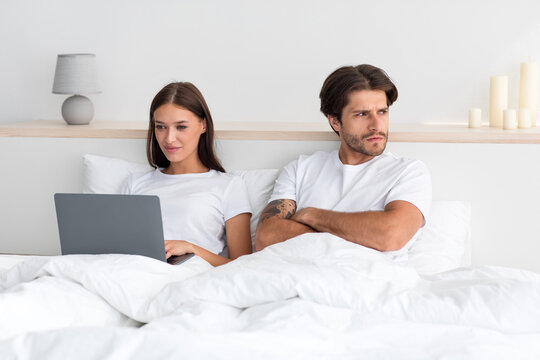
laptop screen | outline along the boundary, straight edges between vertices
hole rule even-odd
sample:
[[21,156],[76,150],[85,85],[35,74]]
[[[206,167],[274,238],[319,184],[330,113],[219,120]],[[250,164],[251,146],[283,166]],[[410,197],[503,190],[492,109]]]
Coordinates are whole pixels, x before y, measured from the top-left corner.
[[144,195],[82,194],[59,193],[54,195],[62,254],[107,254],[112,253],[142,255],[165,261],[165,252],[160,202],[158,196]]

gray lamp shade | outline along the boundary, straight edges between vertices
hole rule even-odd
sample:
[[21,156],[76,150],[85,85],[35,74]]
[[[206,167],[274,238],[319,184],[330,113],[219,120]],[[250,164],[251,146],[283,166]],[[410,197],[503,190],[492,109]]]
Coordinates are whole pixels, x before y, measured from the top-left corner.
[[95,54],[59,54],[57,60],[52,92],[56,94],[80,94],[101,93],[97,81],[96,58]]

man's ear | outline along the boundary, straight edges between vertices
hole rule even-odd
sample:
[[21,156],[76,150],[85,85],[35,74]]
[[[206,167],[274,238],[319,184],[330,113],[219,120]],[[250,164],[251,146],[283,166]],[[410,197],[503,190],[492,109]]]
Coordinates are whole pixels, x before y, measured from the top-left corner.
[[337,117],[330,115],[327,116],[329,123],[334,130],[335,131],[338,133],[340,133],[341,129],[341,124]]

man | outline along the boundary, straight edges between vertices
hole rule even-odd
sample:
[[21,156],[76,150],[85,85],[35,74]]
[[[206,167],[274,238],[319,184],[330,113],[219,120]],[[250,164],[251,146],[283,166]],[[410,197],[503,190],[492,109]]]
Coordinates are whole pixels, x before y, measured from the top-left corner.
[[318,152],[309,156],[302,156],[285,167],[277,180],[269,203],[261,214],[256,234],[256,246],[257,250],[304,233],[315,232],[328,232],[347,240],[364,246],[389,253],[395,259],[402,258],[418,231],[424,224],[431,202],[431,180],[427,169],[421,161],[401,158],[384,152],[388,138],[389,108],[399,95],[397,89],[384,71],[370,65],[340,67],[326,78],[320,93],[321,110],[340,139],[340,149],[332,152]]

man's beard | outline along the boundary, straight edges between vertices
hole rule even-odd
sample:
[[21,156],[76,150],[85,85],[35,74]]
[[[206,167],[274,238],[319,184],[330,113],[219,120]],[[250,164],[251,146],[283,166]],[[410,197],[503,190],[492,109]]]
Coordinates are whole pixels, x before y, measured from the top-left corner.
[[[383,153],[385,149],[387,142],[387,133],[381,132],[373,132],[360,137],[359,136],[346,133],[343,133],[343,139],[347,146],[353,150],[359,153],[369,156],[377,156]],[[367,138],[378,135],[384,138],[384,143],[382,148],[371,151],[367,150],[365,145],[365,141]]]

